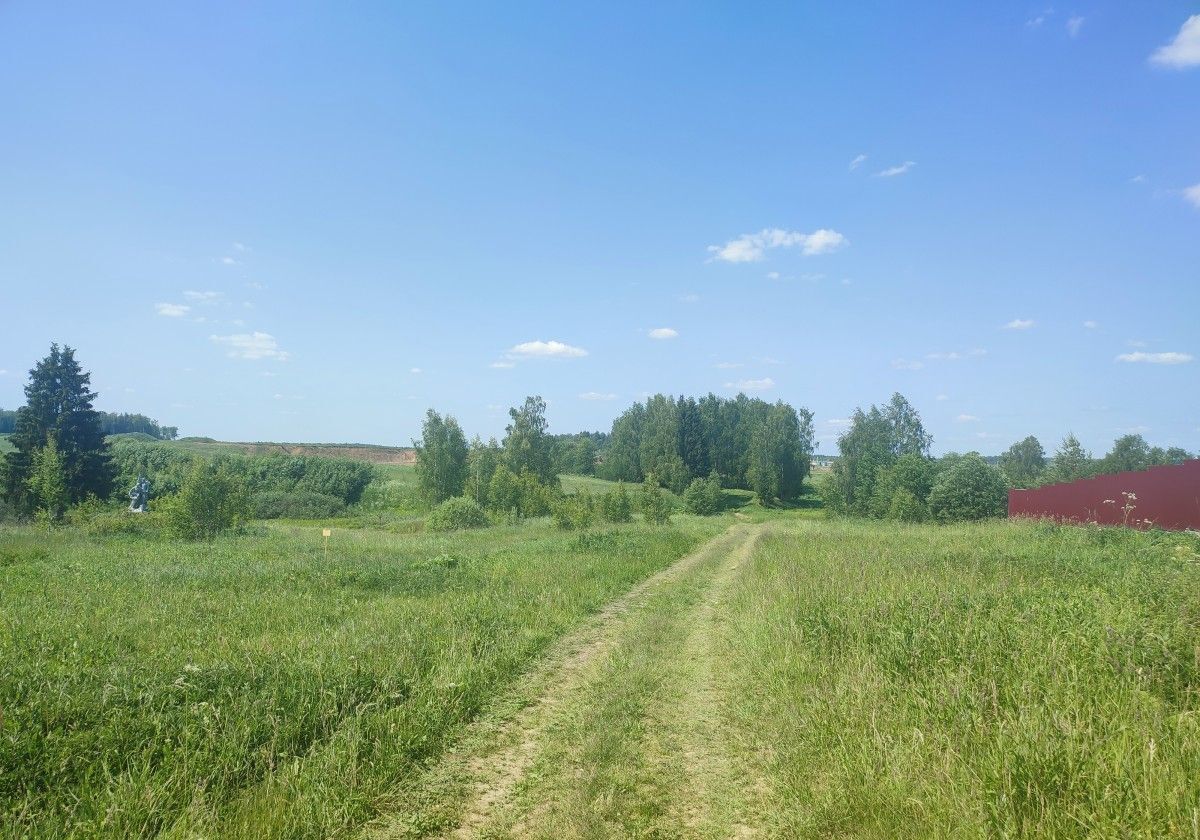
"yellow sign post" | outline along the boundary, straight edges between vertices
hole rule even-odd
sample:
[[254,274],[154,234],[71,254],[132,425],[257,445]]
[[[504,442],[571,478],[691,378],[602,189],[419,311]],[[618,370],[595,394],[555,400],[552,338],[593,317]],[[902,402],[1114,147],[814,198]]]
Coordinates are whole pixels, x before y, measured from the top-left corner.
[[325,561],[328,562],[328,555],[329,539],[331,535],[331,528],[324,528],[322,532],[324,540],[324,551]]

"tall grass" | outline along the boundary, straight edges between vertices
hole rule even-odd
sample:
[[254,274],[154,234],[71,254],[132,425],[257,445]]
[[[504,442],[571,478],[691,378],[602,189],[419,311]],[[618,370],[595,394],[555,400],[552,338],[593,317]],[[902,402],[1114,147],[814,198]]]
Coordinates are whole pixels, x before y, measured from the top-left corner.
[[835,522],[802,526],[766,541],[723,605],[732,731],[766,780],[762,809],[772,834],[781,837],[982,837],[987,836],[1200,837],[1200,569],[1196,540],[1187,536],[1011,523],[948,527]]
[[0,837],[130,837],[135,836],[328,837],[371,818],[381,797],[437,757],[460,727],[555,638],[637,580],[673,561],[720,528],[720,523],[682,518],[670,528],[625,525],[573,537],[543,522],[455,535],[400,536],[365,530],[336,530],[326,562],[318,529],[282,526],[205,545],[122,538],[90,538],[69,529],[49,536],[22,529],[0,530]]

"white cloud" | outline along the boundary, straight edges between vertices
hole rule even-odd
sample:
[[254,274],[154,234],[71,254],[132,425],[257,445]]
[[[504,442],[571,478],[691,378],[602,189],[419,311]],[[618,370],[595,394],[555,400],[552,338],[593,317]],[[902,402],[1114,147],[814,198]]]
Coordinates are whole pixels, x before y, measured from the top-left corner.
[[1130,178],[1128,182],[1136,184],[1141,184],[1146,182],[1146,176],[1142,174],[1138,174]]
[[590,401],[608,401],[615,400],[617,395],[613,393],[603,393],[592,391],[579,394],[579,399]]
[[1044,23],[1048,14],[1052,13],[1052,9],[1048,11],[1026,20],[1025,25],[1030,28],[1038,28]]
[[1031,319],[1021,319],[1017,318],[1003,325],[1003,329],[1012,330],[1027,330],[1033,327],[1036,323]]
[[243,243],[234,241],[232,244],[232,248],[236,251],[241,252],[247,252],[253,249]]
[[780,279],[780,273],[776,271],[771,271],[766,274],[767,279],[776,280]]
[[935,352],[926,354],[926,358],[930,360],[953,361],[982,356],[987,355],[987,350],[980,348],[973,348],[966,351]]
[[744,367],[743,363],[731,362],[722,362],[715,365],[719,369],[734,369]]
[[924,364],[919,361],[898,358],[891,361],[892,368],[899,370],[917,370],[923,368]]
[[220,259],[220,262],[225,265],[231,266],[239,264],[237,260],[229,256],[225,256]]
[[856,169],[866,161],[868,156],[865,154],[858,154],[850,163],[848,168],[852,171]]
[[1149,352],[1137,351],[1131,353],[1121,354],[1116,357],[1116,361],[1131,363],[1143,363],[1169,365],[1180,364],[1193,361],[1194,357],[1190,354],[1181,352]]
[[510,369],[515,367],[515,363],[511,361],[499,360],[490,364],[490,367],[494,369]]
[[576,358],[588,355],[587,351],[579,347],[572,346],[555,340],[547,341],[536,340],[515,345],[508,351],[510,356],[522,358]]
[[658,340],[674,339],[679,335],[678,331],[669,327],[661,327],[650,330],[648,334],[650,338]]
[[161,316],[168,317],[177,318],[185,316],[190,310],[189,306],[181,304],[167,303],[156,303],[155,307],[157,314]]
[[1197,207],[1200,208],[1200,183],[1195,184],[1195,185],[1185,188],[1181,191],[1184,197],[1188,202]]
[[785,363],[783,361],[772,357],[761,357],[757,360],[763,364],[772,365],[781,365]]
[[223,293],[215,291],[200,291],[188,290],[183,293],[185,298],[195,303],[210,304],[218,302],[223,297]]
[[1093,320],[1087,320],[1083,322],[1083,326],[1087,329],[1095,329],[1098,327],[1098,323]]
[[422,373],[422,369],[418,367],[411,367],[410,369],[410,373],[413,374],[420,374]]
[[773,379],[769,377],[759,379],[746,379],[725,383],[725,388],[743,391],[756,391],[767,390],[775,387],[775,383]]
[[851,425],[852,421],[848,418],[834,418],[823,421],[826,425],[836,427],[843,427]]
[[981,419],[979,417],[974,415],[964,413],[958,415],[955,419],[956,422],[977,422]]
[[1074,38],[1078,37],[1079,33],[1084,22],[1085,18],[1081,16],[1073,16],[1068,19],[1066,23],[1066,29],[1070,37]]
[[950,398],[945,394],[938,394],[935,398],[936,401],[946,401]]
[[905,174],[911,170],[916,164],[914,161],[906,161],[902,164],[887,168],[876,173],[876,177],[893,177]]
[[1172,42],[1160,47],[1150,56],[1149,61],[1153,64],[1179,69],[1200,65],[1200,13],[1187,18]]
[[0,376],[2,376],[7,375],[8,371],[5,369],[0,369]]
[[708,251],[714,255],[713,259],[734,263],[761,261],[764,257],[764,252],[769,249],[799,247],[804,255],[809,256],[832,252],[846,244],[847,240],[841,233],[830,229],[820,229],[810,234],[796,231],[789,231],[777,228],[769,228],[753,234],[745,234],[720,246],[716,245],[708,246]]
[[211,335],[210,340],[228,347],[228,356],[250,360],[273,359],[280,361],[286,361],[290,354],[280,349],[276,340],[272,335],[258,331],[247,334],[237,334],[225,336]]
[[1126,340],[1125,344],[1130,347],[1141,348],[1148,346],[1146,341],[1137,339],[1129,339],[1131,340]]

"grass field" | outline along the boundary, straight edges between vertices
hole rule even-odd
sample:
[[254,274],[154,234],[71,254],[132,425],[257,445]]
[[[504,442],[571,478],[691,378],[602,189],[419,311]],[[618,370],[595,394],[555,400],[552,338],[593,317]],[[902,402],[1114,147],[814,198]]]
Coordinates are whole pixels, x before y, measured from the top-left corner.
[[537,522],[455,535],[400,536],[365,530],[336,530],[326,562],[318,529],[281,525],[207,545],[90,537],[69,528],[50,535],[27,528],[0,530],[0,663],[0,707],[5,712],[0,743],[0,837],[129,836],[326,837],[373,817],[378,799],[439,755],[458,729],[561,634],[644,576],[665,566],[723,527],[715,521],[679,518],[673,527],[624,526],[597,530],[581,538]]
[[1003,523],[945,527],[829,522],[777,533],[765,540],[728,593],[717,619],[725,631],[720,657],[728,665],[727,708],[736,746],[762,784],[758,810],[767,834],[780,837],[989,836],[1200,837],[1200,565],[1195,538],[1116,530]]
[[9,440],[9,435],[0,435],[0,456],[14,449]]

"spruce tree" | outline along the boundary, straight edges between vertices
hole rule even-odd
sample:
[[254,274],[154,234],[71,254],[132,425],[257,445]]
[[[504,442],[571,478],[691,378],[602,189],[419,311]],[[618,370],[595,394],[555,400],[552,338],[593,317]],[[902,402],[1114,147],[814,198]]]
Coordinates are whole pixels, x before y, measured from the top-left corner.
[[27,404],[19,409],[10,442],[15,449],[5,457],[3,489],[9,501],[20,511],[31,512],[35,502],[29,490],[29,482],[34,470],[34,455],[54,439],[65,483],[67,503],[76,504],[91,495],[106,499],[113,492],[114,472],[98,413],[92,407],[97,394],[90,390],[90,374],[82,370],[72,348],[52,343],[50,354],[34,366],[25,389]]

